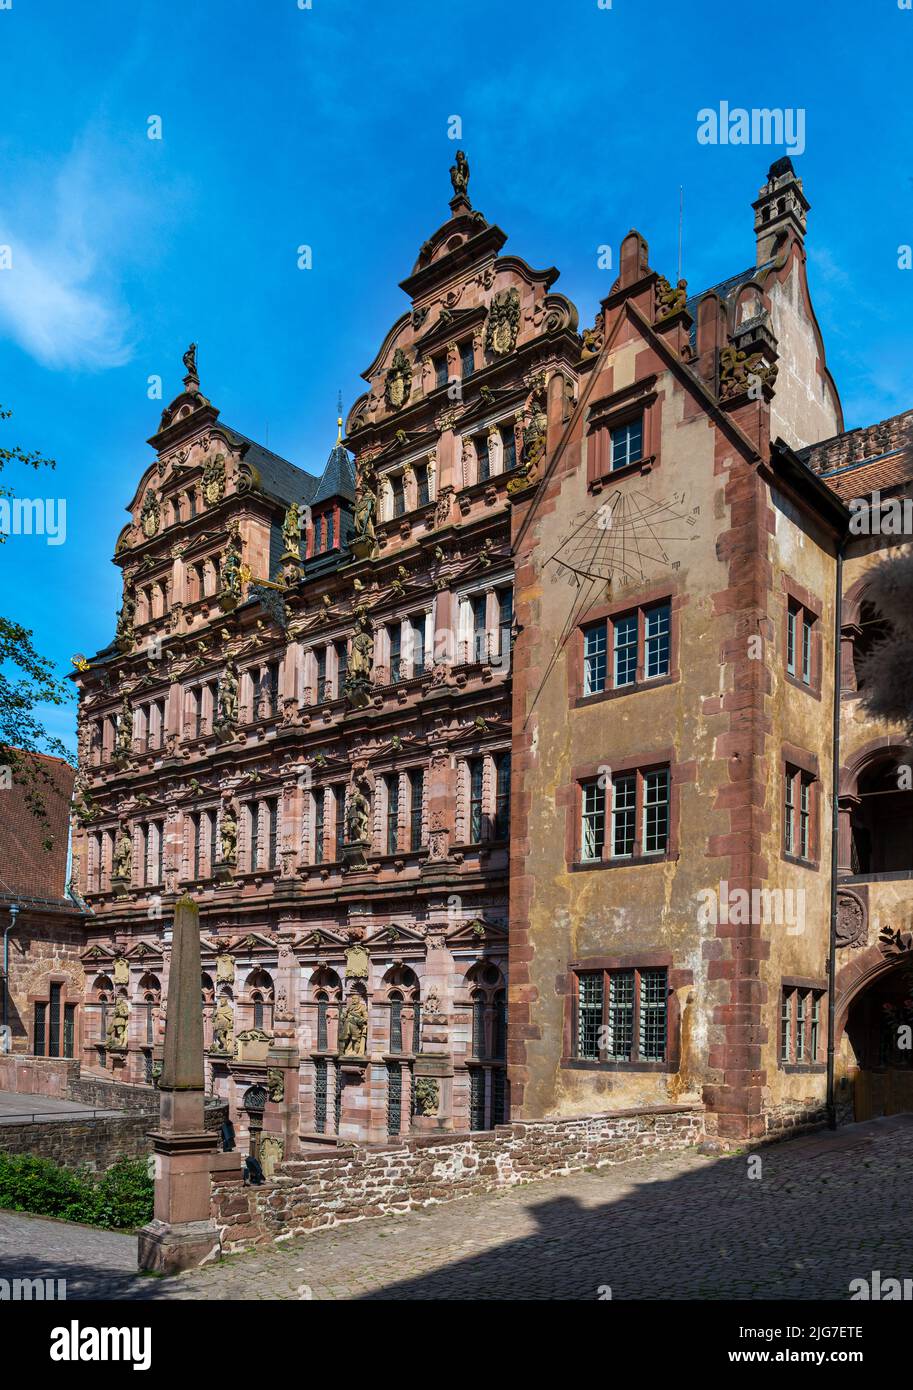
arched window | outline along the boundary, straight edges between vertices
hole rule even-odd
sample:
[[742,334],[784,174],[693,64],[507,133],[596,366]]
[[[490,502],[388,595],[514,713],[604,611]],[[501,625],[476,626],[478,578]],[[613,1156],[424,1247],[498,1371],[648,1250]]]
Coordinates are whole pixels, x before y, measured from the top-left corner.
[[390,1007],[390,1037],[389,1044],[390,1052],[397,1054],[403,1052],[402,1021],[403,997],[400,992],[394,992],[389,995]]
[[317,1051],[328,1051],[327,1011],[329,1006],[329,999],[326,991],[320,991],[317,996]]
[[859,625],[860,632],[853,645],[853,662],[857,692],[865,688],[864,668],[866,660],[872,650],[889,636],[890,630],[889,626],[878,610],[870,601],[862,599],[859,609]]
[[868,764],[859,775],[857,783],[858,804],[852,810],[852,873],[864,876],[886,873],[909,872],[913,869],[913,791],[907,787],[900,770],[907,765],[895,755],[888,754]]

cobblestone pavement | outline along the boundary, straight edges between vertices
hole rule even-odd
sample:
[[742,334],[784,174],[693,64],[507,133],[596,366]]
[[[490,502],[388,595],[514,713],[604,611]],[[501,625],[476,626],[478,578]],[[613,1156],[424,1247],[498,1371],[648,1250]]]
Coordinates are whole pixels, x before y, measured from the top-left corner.
[[168,1280],[134,1275],[135,1238],[0,1212],[0,1276],[67,1278],[70,1298],[590,1300],[607,1284],[614,1299],[772,1298],[847,1299],[849,1280],[878,1269],[883,1277],[913,1275],[913,1223],[907,1185],[913,1164],[913,1116],[897,1116],[762,1149],[760,1175],[752,1178],[751,1154],[710,1159],[695,1152],[647,1159],[375,1220],[320,1231]]

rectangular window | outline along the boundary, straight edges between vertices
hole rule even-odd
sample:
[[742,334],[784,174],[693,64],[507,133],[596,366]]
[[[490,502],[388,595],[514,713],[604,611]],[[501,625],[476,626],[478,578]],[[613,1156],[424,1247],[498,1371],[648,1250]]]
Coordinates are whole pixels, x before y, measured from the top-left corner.
[[609,1060],[628,1060],[631,1055],[634,1033],[634,999],[635,975],[633,970],[612,971],[609,977],[609,1000],[608,1004],[605,1054]]
[[579,1059],[615,1063],[637,1062],[664,1063],[667,1057],[668,1043],[668,983],[666,967],[624,968],[577,972],[576,1055]]
[[475,368],[474,363],[474,348],[472,339],[466,339],[460,345],[461,373],[463,381],[467,379],[473,374]]
[[483,593],[472,596],[472,624],[473,630],[472,653],[472,661],[479,663],[484,662],[487,658],[487,595]]
[[218,861],[217,818],[217,813],[213,810],[207,814],[210,838],[209,845],[209,871],[211,875],[214,871],[214,867]]
[[334,547],[334,522],[335,520],[334,513],[331,509],[326,515],[326,549],[329,550]]
[[404,480],[402,474],[397,474],[390,477],[392,500],[392,512],[394,519],[403,516],[406,510]]
[[335,856],[337,861],[341,861],[343,857],[343,848],[345,841],[345,811],[346,789],[345,784],[338,784],[334,790],[335,838]]
[[48,1057],[56,1057],[60,1055],[60,1025],[61,1003],[61,984],[51,984],[49,993],[48,1028]]
[[637,774],[624,774],[613,779],[612,852],[614,858],[631,857],[634,851],[636,820]]
[[435,376],[435,385],[438,388],[448,385],[448,360],[446,355],[441,355],[434,358],[432,362]]
[[796,1042],[795,1055],[797,1064],[803,1062],[806,1058],[807,1001],[808,997],[807,991],[796,991],[796,1032],[795,1036]]
[[584,861],[600,860],[603,856],[605,837],[605,810],[606,796],[604,788],[597,779],[584,784],[582,790],[582,819],[581,856]]
[[602,622],[584,630],[584,681],[583,694],[587,696],[603,692],[606,688],[607,666],[607,626]]
[[424,648],[425,626],[424,615],[420,614],[411,618],[412,662],[412,674],[415,676],[423,674],[425,667],[425,652]]
[[791,1059],[792,1017],[792,991],[783,990],[782,997],[780,1027],[780,1060],[788,1063]]
[[201,861],[203,813],[193,813],[192,818],[192,876],[198,879],[201,875]]
[[320,788],[315,792],[314,799],[315,811],[314,834],[314,863],[319,864],[324,863],[325,813],[325,806],[326,792],[325,788]]
[[814,830],[813,823],[815,778],[811,774],[786,763],[784,773],[783,827],[783,848],[785,853],[810,862],[814,853]]
[[401,625],[397,623],[388,629],[390,657],[390,683],[398,683],[403,678],[401,648]]
[[667,768],[645,773],[643,780],[643,854],[665,853],[668,843],[669,821],[669,774]]
[[348,649],[346,640],[336,642],[335,646],[337,669],[337,697],[341,696],[344,684],[347,676],[348,664]]
[[789,599],[787,611],[786,651],[786,666],[787,672],[808,687],[813,687],[814,646],[813,635],[818,616],[793,599]]
[[414,851],[422,847],[423,838],[424,770],[416,769],[409,774],[410,784],[410,848]]
[[498,619],[500,639],[499,652],[502,661],[506,661],[512,648],[513,636],[513,588],[505,588],[497,591],[498,609]]
[[477,481],[488,481],[491,475],[491,466],[489,442],[487,434],[476,436],[475,445],[477,464]]
[[510,753],[502,753],[496,757],[496,794],[495,817],[495,839],[505,840],[509,837],[510,823],[510,797],[511,757]]
[[502,452],[502,472],[512,471],[516,466],[516,443],[514,427],[512,423],[511,425],[503,427],[499,430]]
[[612,471],[642,459],[643,433],[643,420],[641,416],[635,419],[611,429],[611,445]]
[[576,1045],[576,1054],[579,1058],[587,1060],[599,1060],[600,1031],[602,1027],[604,1000],[604,978],[602,972],[588,972],[578,975],[578,999]]
[[388,1093],[387,1126],[388,1135],[394,1136],[400,1133],[402,1122],[402,1067],[398,1064],[388,1064],[387,1068],[388,1076]]
[[818,1063],[820,1043],[822,991],[786,985],[782,990],[781,1000],[779,1056],[782,1064],[811,1065]]
[[667,603],[645,610],[645,677],[649,679],[669,674],[670,660],[671,606]]
[[327,1091],[328,1065],[325,1058],[315,1059],[314,1068],[314,1116],[315,1132],[319,1134],[325,1133],[327,1117]]
[[267,867],[271,869],[275,868],[277,864],[278,801],[273,799],[267,802],[268,826],[268,834]]
[[314,554],[318,554],[322,552],[324,547],[323,538],[323,516],[321,515],[314,519],[313,545],[314,549]]
[[811,998],[810,1040],[809,1047],[809,1061],[814,1062],[818,1061],[820,1025],[820,1016],[821,994],[813,992]]
[[430,500],[429,477],[427,464],[418,464],[414,469],[416,485],[416,503],[417,507],[422,507],[427,505]]
[[252,802],[247,805],[249,845],[249,868],[252,873],[259,867],[259,807],[257,802]]
[[327,680],[327,650],[324,646],[315,650],[316,701],[322,702],[332,697]]
[[34,1007],[34,1055],[39,1056],[44,1056],[46,1052],[46,1016],[47,1006],[45,1002],[37,1002]]
[[469,765],[469,843],[478,844],[482,842],[483,820],[483,801],[484,767],[482,758],[472,759]]
[[75,1034],[75,1020],[76,1006],[72,1004],[65,1004],[64,1009],[63,1042],[63,1057],[68,1058],[74,1058]]
[[386,791],[386,804],[387,808],[386,817],[386,852],[393,855],[399,851],[399,774],[392,774],[385,777]]
[[616,688],[634,683],[636,678],[638,642],[638,615],[636,612],[614,620],[613,629],[614,684]]

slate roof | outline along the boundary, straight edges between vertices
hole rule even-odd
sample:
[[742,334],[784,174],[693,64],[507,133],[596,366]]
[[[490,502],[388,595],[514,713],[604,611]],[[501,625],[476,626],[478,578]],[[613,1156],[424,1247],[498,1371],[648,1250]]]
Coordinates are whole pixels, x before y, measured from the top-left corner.
[[330,452],[322,475],[311,500],[312,505],[331,498],[339,498],[354,503],[356,497],[355,490],[355,480],[350,458],[342,444],[337,444]]
[[697,318],[697,303],[707,293],[714,293],[725,302],[740,289],[743,284],[755,278],[775,263],[772,258],[760,266],[753,264],[746,269],[700,292],[690,296],[686,302],[686,308],[693,321],[690,334],[692,347],[696,346]]
[[224,426],[225,432],[235,445],[244,444],[248,445],[244,461],[257,470],[262,491],[287,504],[292,502],[307,503],[312,501],[319,481],[316,477],[230,427]]

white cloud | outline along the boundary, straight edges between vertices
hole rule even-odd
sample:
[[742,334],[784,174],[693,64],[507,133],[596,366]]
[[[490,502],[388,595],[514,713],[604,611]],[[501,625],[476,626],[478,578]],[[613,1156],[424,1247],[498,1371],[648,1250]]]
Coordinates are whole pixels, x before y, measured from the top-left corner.
[[[0,268],[0,329],[42,365],[55,369],[100,370],[125,364],[133,354],[129,316],[122,306],[107,269],[109,254],[135,207],[123,206],[124,199],[112,195],[111,163],[104,157],[103,142],[83,137],[63,163],[56,178],[39,186],[34,178],[18,189],[19,197],[16,210],[0,214],[0,247],[9,246],[9,268]],[[128,214],[118,227],[119,216]]]

